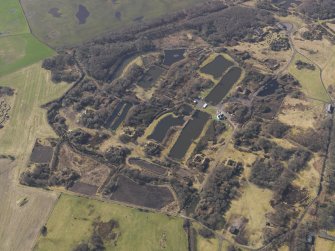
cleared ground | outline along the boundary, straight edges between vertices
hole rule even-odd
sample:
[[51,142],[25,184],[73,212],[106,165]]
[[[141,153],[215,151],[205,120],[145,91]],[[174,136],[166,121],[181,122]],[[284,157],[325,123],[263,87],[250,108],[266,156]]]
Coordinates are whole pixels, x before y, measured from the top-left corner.
[[114,204],[73,196],[63,194],[60,198],[47,224],[48,232],[47,237],[40,237],[37,245],[35,251],[71,250],[80,243],[87,240],[91,237],[93,229],[92,224],[98,217],[103,221],[108,221],[112,219],[118,221],[121,233],[117,240],[117,247],[112,245],[106,246],[106,250],[136,250],[140,251],[159,250],[187,250],[187,237],[182,226],[184,221],[178,218],[170,217],[160,214],[145,212]]
[[[129,24],[136,24],[141,20],[145,21],[171,12],[178,11],[184,8],[198,3],[205,2],[204,0],[130,0],[119,1],[107,0],[74,0],[70,1],[66,0],[37,0],[33,1],[27,0],[23,0],[22,4],[33,33],[48,44],[54,46],[74,44],[93,38],[104,32],[117,29]],[[84,24],[79,24],[76,14],[78,10],[79,4],[85,6],[89,14]],[[55,18],[51,13],[47,13],[53,8],[58,8],[57,13],[61,15]]]
[[[44,224],[57,196],[53,193],[18,185],[18,176],[20,168],[25,167],[31,153],[36,137],[53,137],[54,133],[47,123],[46,118],[46,112],[39,106],[59,96],[70,86],[65,84],[55,85],[51,83],[49,73],[41,68],[39,63],[9,75],[0,78],[0,86],[9,86],[15,89],[14,103],[10,113],[10,120],[0,132],[0,153],[14,155],[16,159],[15,163],[0,163],[0,182],[1,186],[0,193],[0,250],[6,250],[25,251],[31,249],[42,225]],[[17,206],[16,201],[27,196],[28,203],[22,207]]]

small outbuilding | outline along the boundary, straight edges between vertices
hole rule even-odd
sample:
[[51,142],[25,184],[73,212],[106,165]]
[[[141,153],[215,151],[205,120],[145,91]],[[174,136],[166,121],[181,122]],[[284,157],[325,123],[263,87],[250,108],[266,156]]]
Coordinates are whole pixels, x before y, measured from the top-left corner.
[[333,114],[334,110],[334,105],[332,104],[327,104],[326,108],[326,112],[330,114]]

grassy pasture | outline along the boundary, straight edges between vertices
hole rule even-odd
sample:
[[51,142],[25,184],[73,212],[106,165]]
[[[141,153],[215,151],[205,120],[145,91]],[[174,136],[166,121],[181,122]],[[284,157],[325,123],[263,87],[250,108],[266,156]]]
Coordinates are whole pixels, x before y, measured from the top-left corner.
[[325,102],[329,102],[329,97],[326,90],[323,85],[320,78],[320,72],[321,71],[316,68],[314,71],[305,69],[299,70],[296,68],[295,63],[299,60],[309,63],[313,64],[313,63],[303,56],[299,54],[297,54],[289,67],[289,72],[299,81],[302,86],[302,90],[307,96],[308,97],[320,100]]
[[335,251],[335,242],[318,237],[317,236],[315,243],[315,250],[318,251],[320,250],[325,251]]
[[[126,25],[135,24],[134,19],[142,17],[144,21],[161,16],[168,13],[180,10],[184,8],[198,3],[205,2],[204,0],[126,0],[119,1],[105,0],[74,0],[70,1],[66,0],[22,0],[22,4],[33,32],[36,35],[43,41],[52,46],[70,45],[79,43],[83,41],[91,39],[102,33],[124,27]],[[84,5],[90,13],[85,24],[79,25],[76,15],[79,3]],[[59,8],[60,17],[54,17],[47,12],[52,8]]]
[[0,34],[7,35],[19,34],[26,33],[30,33],[29,28],[26,22],[26,20],[21,7],[18,0],[1,0],[0,17]]
[[[92,224],[98,217],[103,221],[107,221],[113,219],[119,222],[121,234],[118,238],[116,248],[111,244],[106,246],[106,250],[137,250],[141,251],[156,250],[187,250],[187,237],[182,226],[183,220],[178,218],[170,217],[161,214],[141,212],[135,209],[129,208],[119,205],[94,200],[90,200],[82,197],[73,196],[62,194],[52,214],[47,223],[48,233],[46,237],[40,237],[34,251],[72,250],[76,246],[83,241],[89,240],[93,231]],[[166,239],[162,238],[165,233]]]
[[54,52],[50,48],[40,42],[34,37],[30,33],[12,36],[8,36],[0,37],[0,76],[2,76],[16,71],[21,68],[28,66],[54,54]]

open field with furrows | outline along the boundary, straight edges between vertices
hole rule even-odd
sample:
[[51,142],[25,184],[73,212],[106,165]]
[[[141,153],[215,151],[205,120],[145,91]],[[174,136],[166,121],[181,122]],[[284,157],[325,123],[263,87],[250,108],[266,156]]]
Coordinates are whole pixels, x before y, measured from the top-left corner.
[[[73,1],[61,0],[39,0],[35,1],[23,0],[22,4],[28,20],[34,34],[47,43],[53,46],[76,44],[95,37],[99,34],[112,30],[118,29],[130,24],[135,24],[139,22],[144,21],[188,7],[198,3],[204,2],[204,0],[174,0],[170,1],[156,0],[128,0],[124,1],[102,0],[91,1],[89,0],[77,0]],[[79,9],[79,5],[84,6]]]
[[106,222],[112,219],[118,222],[119,228],[119,234],[116,239],[117,246],[114,246],[113,242],[105,243],[106,250],[175,250],[187,250],[187,237],[182,226],[184,220],[176,218],[148,212],[141,212],[137,210],[114,204],[73,196],[63,194],[60,198],[47,224],[48,233],[45,237],[41,236],[34,250],[36,251],[43,250],[53,251],[54,250],[71,250],[82,242],[89,241],[93,232],[93,228],[92,224],[97,220]]
[[305,57],[299,54],[297,54],[294,59],[290,65],[288,69],[291,74],[299,81],[302,86],[302,90],[306,95],[307,97],[315,99],[322,101],[327,102],[329,101],[329,97],[325,88],[322,83],[320,76],[320,71],[317,67],[315,70],[302,69],[300,70],[296,67],[296,63],[299,59],[300,60],[307,63],[312,64],[314,63],[312,62]]
[[[0,225],[5,227],[0,227],[0,250],[30,250],[32,247],[41,227],[46,220],[49,213],[52,208],[57,197],[55,193],[50,193],[40,190],[18,185],[18,178],[19,170],[25,166],[30,155],[36,138],[39,137],[53,137],[54,133],[47,123],[46,118],[46,112],[39,106],[60,96],[70,86],[65,84],[55,85],[49,82],[49,73],[40,68],[40,64],[36,64],[9,75],[0,78],[0,86],[9,86],[15,89],[14,101],[10,114],[10,120],[0,132],[0,153],[14,155],[17,160],[13,163],[0,164],[0,182],[1,186],[0,193],[0,198],[2,202],[0,205]],[[27,197],[28,203],[20,208],[16,203],[16,201]]]
[[29,33],[29,28],[26,22],[22,9],[18,0],[2,0],[1,2],[0,15],[0,36],[5,35],[12,35],[16,34]]
[[43,110],[40,106],[48,102],[61,96],[71,85],[65,84],[52,84],[50,80],[50,73],[41,68],[40,62],[38,63],[7,76],[0,78],[0,86],[8,86],[15,89],[16,92],[14,104],[10,112],[10,119],[5,128],[0,131],[1,144],[0,147],[0,152],[5,154],[21,155],[27,153],[27,148],[32,149],[34,142],[37,137],[55,136],[55,134],[47,122],[46,115],[46,110]]

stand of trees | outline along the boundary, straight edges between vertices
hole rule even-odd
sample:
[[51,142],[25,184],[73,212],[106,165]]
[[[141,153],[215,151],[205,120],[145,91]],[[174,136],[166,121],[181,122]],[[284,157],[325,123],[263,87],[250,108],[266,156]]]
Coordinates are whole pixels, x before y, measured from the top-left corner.
[[231,200],[235,197],[237,192],[237,188],[240,186],[239,177],[243,170],[243,167],[239,165],[235,167],[223,166],[216,167],[215,171],[210,176],[208,181],[200,194],[200,200],[197,206],[196,213],[196,218],[203,222],[207,226],[213,229],[221,229],[224,225],[225,222],[223,216],[226,211],[230,208],[230,204]]
[[299,7],[299,11],[304,14],[311,18],[316,19],[330,19],[335,17],[335,0],[317,0],[319,1],[311,0],[305,0]]

